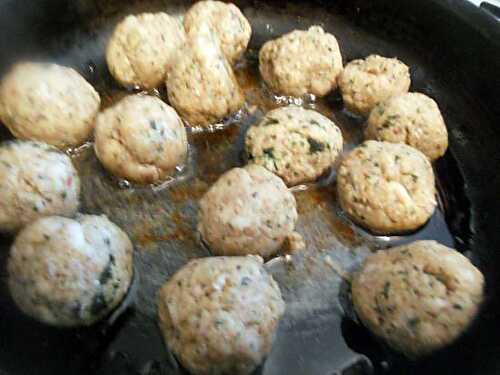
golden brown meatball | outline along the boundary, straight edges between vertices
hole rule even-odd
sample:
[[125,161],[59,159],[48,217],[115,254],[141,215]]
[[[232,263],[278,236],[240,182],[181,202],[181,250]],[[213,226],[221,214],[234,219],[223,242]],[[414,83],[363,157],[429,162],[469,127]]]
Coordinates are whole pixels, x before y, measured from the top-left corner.
[[70,158],[64,153],[46,144],[28,141],[11,141],[0,144],[0,231],[14,232],[20,229],[25,225],[41,217],[54,215],[73,216],[79,207],[80,180]]
[[53,216],[40,219],[25,227],[18,235],[11,249],[8,262],[9,288],[15,302],[22,311],[37,320],[52,325],[66,327],[90,325],[102,318],[119,304],[128,290],[133,275],[132,254],[132,245],[126,234],[104,216],[78,215],[75,219]]
[[182,117],[192,126],[205,126],[216,123],[225,117],[239,110],[244,105],[244,98],[243,93],[228,62],[224,56],[215,37],[208,31],[190,36],[185,47],[180,53],[168,77],[167,86],[169,101]]
[[262,166],[281,177],[289,187],[303,182],[314,181],[332,167],[343,147],[343,139],[340,129],[328,118],[315,111],[295,106],[289,106],[276,109],[267,113],[260,122],[249,129],[246,136],[245,145],[250,164],[254,163]]
[[437,204],[434,173],[431,165],[427,158],[419,151],[407,145],[373,141],[366,141],[348,154],[339,167],[337,178],[338,197],[341,206],[354,221],[376,233],[387,234],[406,232],[419,228],[431,217]]
[[106,58],[109,70],[115,79],[124,86],[138,87],[148,89],[159,87],[165,80],[175,60],[177,51],[185,41],[185,32],[179,21],[165,13],[145,13],[137,15],[129,15],[117,25],[108,43],[106,51]]
[[252,30],[250,24],[236,5],[219,1],[200,1],[194,4],[186,13],[184,19],[184,25],[185,29],[188,34],[196,34],[202,32],[206,26],[213,31],[220,44],[220,48],[230,64],[234,64],[245,52],[251,37]]
[[345,105],[349,110],[362,115],[368,116],[370,112],[377,104],[386,100],[393,96],[399,95],[407,92],[411,83],[410,79],[409,68],[403,63],[395,58],[388,58],[375,55],[371,55],[366,58],[354,60],[348,63],[338,78],[339,88]]
[[275,253],[294,232],[295,225],[297,218],[296,203],[294,197],[280,178],[259,165],[249,165],[243,168],[234,168],[222,175],[203,197],[200,202],[200,209],[198,223],[198,229],[203,239],[213,252],[218,255],[234,255],[257,254],[267,257]]
[[259,52],[259,68],[262,76],[267,85],[276,93],[293,96],[302,96],[306,94],[312,94],[320,97],[325,95],[337,87],[337,78],[343,67],[341,54],[336,38],[331,34],[326,32],[319,26],[312,26],[307,31],[295,30],[277,39],[266,42]]
[[421,356],[441,348],[451,343],[464,332],[476,315],[483,297],[484,278],[480,271],[471,264],[468,259],[453,249],[441,245],[434,241],[418,241],[407,245],[380,251],[368,257],[361,269],[354,277],[352,285],[352,296],[355,309],[364,324],[375,334],[383,339],[393,348],[411,357]]
[[448,146],[448,135],[445,123],[440,111],[435,101],[423,94],[417,93],[406,93],[392,98],[377,105],[372,111],[368,119],[368,125],[365,134],[367,139],[371,139],[396,143],[405,143],[419,150],[423,153],[432,161],[444,155]]
[[78,146],[85,142],[91,135],[94,128],[94,121],[100,106],[100,97],[91,85],[79,74],[73,69],[53,64],[25,62],[16,64],[3,79],[0,85],[0,119],[9,129],[16,138],[44,142],[59,148]]
[[279,321],[284,312],[285,307],[278,285],[263,267],[261,257],[216,257],[197,259],[190,262],[176,273],[160,290],[159,301],[159,317],[160,327],[167,344],[183,365],[193,374],[208,374],[244,375],[251,374],[270,352]]
[[154,96],[142,95],[132,95],[123,99],[97,116],[95,136],[95,149],[97,157],[110,172],[118,176],[139,183],[154,183],[162,181],[175,172],[175,167],[185,163],[188,148],[186,131],[182,122],[175,110]]

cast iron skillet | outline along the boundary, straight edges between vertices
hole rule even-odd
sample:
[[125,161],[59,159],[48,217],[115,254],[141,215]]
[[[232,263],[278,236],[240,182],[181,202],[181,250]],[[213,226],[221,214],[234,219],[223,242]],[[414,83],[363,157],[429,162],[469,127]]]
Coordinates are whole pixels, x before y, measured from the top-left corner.
[[[245,89],[249,108],[228,129],[216,134],[189,136],[192,147],[190,166],[178,182],[161,191],[145,188],[122,189],[102,170],[89,147],[77,151],[74,157],[83,185],[82,212],[104,213],[128,231],[136,246],[136,270],[141,279],[135,305],[111,325],[106,322],[87,329],[58,330],[40,325],[20,314],[13,304],[6,289],[4,264],[12,238],[1,236],[0,331],[0,373],[12,375],[29,374],[183,374],[164,346],[155,323],[155,292],[170,275],[190,258],[208,255],[195,239],[196,201],[219,175],[232,166],[241,165],[241,140],[246,128],[267,109],[277,106],[283,98],[269,98],[257,77],[256,52],[264,41],[293,29],[319,24],[337,36],[346,61],[373,53],[398,57],[411,66],[413,91],[421,91],[435,98],[441,107],[449,128],[450,150],[435,166],[440,190],[440,209],[422,230],[405,237],[377,238],[357,229],[340,213],[336,203],[334,185],[323,183],[296,194],[301,217],[299,228],[306,236],[312,256],[296,256],[291,264],[280,258],[266,265],[281,285],[287,304],[287,313],[281,325],[273,352],[258,373],[296,375],[363,374],[372,371],[383,374],[497,374],[500,370],[500,341],[496,334],[500,308],[498,293],[500,258],[498,247],[500,222],[500,179],[498,172],[500,165],[500,30],[497,24],[476,8],[459,0],[340,1],[328,2],[241,0],[238,4],[252,23],[254,33],[246,62],[237,68],[238,79]],[[391,352],[357,323],[349,304],[347,287],[325,259],[347,270],[354,270],[368,250],[422,238],[432,238],[463,251],[484,273],[487,281],[486,300],[479,318],[458,342],[436,354],[416,362],[409,362]],[[105,107],[127,93],[112,82],[103,59],[104,45],[114,24],[127,13],[151,10],[182,11],[189,3],[154,0],[142,1],[100,0],[5,0],[0,3],[0,73],[21,57],[48,60],[75,67],[100,91]],[[349,149],[361,140],[362,121],[343,110],[340,97],[335,93],[316,103],[305,103],[332,117],[341,126]],[[0,126],[0,139],[12,137]]]

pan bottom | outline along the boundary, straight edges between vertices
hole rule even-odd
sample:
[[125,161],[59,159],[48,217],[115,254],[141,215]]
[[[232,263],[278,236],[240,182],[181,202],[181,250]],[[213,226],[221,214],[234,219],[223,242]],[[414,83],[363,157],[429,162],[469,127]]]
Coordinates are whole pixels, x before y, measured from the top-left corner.
[[[156,322],[156,294],[161,285],[179,268],[190,259],[209,255],[207,250],[200,245],[196,233],[197,202],[215,180],[228,169],[242,165],[243,138],[247,128],[271,109],[284,105],[288,99],[271,95],[259,78],[257,52],[262,42],[296,28],[304,29],[313,24],[321,24],[328,31],[336,35],[346,62],[373,53],[389,56],[396,56],[412,67],[412,89],[434,97],[439,104],[450,129],[459,129],[460,118],[455,115],[454,108],[467,108],[468,100],[441,81],[429,57],[410,47],[408,42],[394,41],[359,27],[358,20],[334,8],[327,11],[321,5],[298,3],[267,3],[259,1],[241,1],[239,5],[252,24],[254,32],[251,47],[242,63],[237,66],[236,76],[245,93],[247,104],[246,113],[232,124],[214,133],[193,133],[189,135],[193,162],[189,164],[182,180],[161,189],[122,187],[101,167],[91,146],[74,152],[73,158],[82,180],[82,212],[103,213],[128,233],[136,247],[135,267],[141,278],[135,308],[127,311],[105,330],[100,325],[90,329],[56,330],[36,323],[21,315],[14,306],[3,282],[0,286],[0,329],[2,333],[0,359],[4,372],[15,374],[32,373],[35,365],[39,374],[177,374],[182,373],[164,347]],[[460,167],[453,153],[455,145],[452,140],[450,151],[434,164],[441,199],[439,209],[421,230],[405,236],[374,236],[351,223],[337,205],[335,183],[316,184],[295,192],[299,213],[298,231],[303,234],[308,247],[307,251],[271,260],[266,266],[279,283],[288,306],[271,356],[259,371],[262,375],[283,374],[342,373],[351,367],[349,374],[368,372],[370,367],[367,357],[372,361],[376,372],[388,373],[392,364],[396,370],[399,359],[372,340],[367,331],[349,319],[349,307],[342,300],[346,287],[340,273],[353,271],[371,251],[420,239],[433,239],[464,252],[471,246],[470,208]],[[56,33],[44,44],[44,54],[54,61],[75,67],[91,81],[103,98],[103,107],[107,107],[131,92],[118,87],[108,73],[103,56],[104,47],[113,25],[126,14],[140,11],[163,10],[177,15],[190,4],[152,0],[123,2],[81,1],[74,28],[64,29],[64,36]],[[333,93],[325,98],[307,101],[301,105],[316,110],[330,118],[342,129],[347,151],[363,140],[363,120],[345,111],[339,94]],[[2,237],[0,242],[5,251],[0,252],[1,261],[4,265],[12,238]],[[0,128],[1,140],[10,136]],[[153,93],[165,99],[165,92]]]

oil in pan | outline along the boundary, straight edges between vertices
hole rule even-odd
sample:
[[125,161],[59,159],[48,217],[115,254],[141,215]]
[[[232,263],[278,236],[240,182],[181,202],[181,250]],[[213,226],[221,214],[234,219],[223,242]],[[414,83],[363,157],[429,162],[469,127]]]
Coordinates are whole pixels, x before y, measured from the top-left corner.
[[[377,50],[398,56],[412,66],[426,65],[418,55],[397,44],[393,45],[361,30],[341,15],[324,12],[322,8],[307,4],[308,10],[290,5],[281,9],[261,2],[243,2],[239,5],[252,24],[254,34],[252,47],[236,69],[236,76],[245,93],[246,105],[242,113],[217,132],[189,134],[190,160],[183,171],[164,188],[139,187],[118,182],[105,171],[96,158],[91,146],[74,151],[73,158],[82,180],[82,212],[105,214],[128,233],[135,246],[135,269],[140,279],[133,308],[127,310],[110,325],[104,324],[85,330],[57,331],[40,325],[18,315],[3,284],[0,301],[5,307],[2,320],[10,322],[3,332],[9,358],[30,358],[32,363],[40,363],[40,373],[70,372],[74,374],[174,374],[183,372],[164,346],[156,324],[157,292],[163,283],[190,259],[211,255],[200,243],[196,232],[198,201],[222,173],[243,163],[243,140],[247,128],[270,110],[290,103],[290,98],[271,95],[259,78],[257,52],[262,42],[292,29],[319,23],[337,36],[344,56],[349,60]],[[411,235],[391,237],[375,236],[357,227],[341,212],[336,197],[335,176],[294,190],[299,212],[298,230],[304,237],[308,250],[274,258],[265,265],[280,285],[287,307],[272,353],[258,373],[265,375],[282,374],[342,374],[350,368],[353,374],[371,372],[372,365],[367,357],[354,351],[359,346],[345,337],[345,319],[351,315],[348,295],[349,275],[373,250],[421,239],[436,239],[449,246],[467,243],[467,237],[458,238],[452,234],[462,229],[468,220],[462,209],[456,213],[449,203],[458,201],[462,207],[467,204],[463,194],[460,174],[452,156],[448,154],[435,165],[441,196],[440,206],[425,227]],[[130,92],[117,87],[107,72],[102,54],[112,24],[128,13],[150,10],[166,10],[163,1],[132,2],[124,7],[112,1],[103,8],[101,2],[95,2],[96,6],[86,4],[86,11],[92,15],[74,30],[55,43],[58,61],[85,70],[105,101],[103,107],[109,106]],[[311,97],[293,103],[317,110],[334,121],[342,130],[345,150],[350,150],[363,140],[363,121],[344,110],[339,96],[334,93],[322,99]],[[185,8],[185,4],[169,3],[166,11],[175,14]],[[13,360],[12,371],[29,368],[20,360]],[[415,86],[432,79],[424,75]],[[9,245],[10,239],[2,237],[2,244]],[[154,92],[159,96],[166,100],[165,92]]]

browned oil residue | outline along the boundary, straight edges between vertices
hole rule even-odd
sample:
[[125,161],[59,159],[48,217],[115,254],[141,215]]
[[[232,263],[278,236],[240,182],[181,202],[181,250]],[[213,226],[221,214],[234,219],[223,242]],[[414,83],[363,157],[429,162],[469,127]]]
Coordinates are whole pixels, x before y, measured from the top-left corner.
[[145,250],[151,246],[159,241],[166,241],[171,239],[169,235],[159,236],[152,233],[142,232],[139,233],[133,235],[135,241],[134,241],[140,250]]
[[208,190],[209,186],[206,182],[199,179],[200,178],[196,178],[187,185],[184,184],[180,186],[176,186],[172,188],[169,192],[169,198],[172,202],[177,203],[184,203],[190,200],[200,200],[204,193]]
[[319,208],[324,209],[328,207],[333,205],[336,199],[336,191],[334,185],[327,185],[329,186],[321,187],[313,186],[304,191],[299,192],[295,193],[295,197],[297,201],[298,208],[299,214],[306,214],[315,211]]
[[192,229],[187,224],[186,220],[178,211],[174,211],[170,216],[170,221],[174,224],[175,228],[170,234],[170,239],[180,240],[183,241],[190,240],[194,240],[194,234]]
[[110,90],[104,93],[100,93],[101,101],[101,110],[107,109],[116,103],[120,100],[129,95],[133,94],[133,92],[132,91],[120,90]]
[[154,233],[153,227],[150,222],[144,221],[138,224],[138,230],[134,231],[131,236],[134,243],[138,249],[143,250],[154,244],[157,239]]
[[341,238],[338,239],[343,239],[349,242],[349,243],[353,243],[354,242],[356,238],[355,233],[351,226],[348,225],[345,221],[338,218],[335,218],[335,219],[331,221],[332,226],[334,229],[334,233]]
[[354,231],[349,224],[337,216],[335,208],[336,202],[336,189],[334,184],[330,185],[321,187],[313,186],[306,190],[295,194],[299,215],[303,216],[312,215],[321,215],[322,220],[330,225],[334,234],[342,241],[351,244],[357,239]]
[[[253,61],[246,60],[235,69],[235,75],[237,80],[245,95],[246,101],[248,105],[257,107],[266,112],[279,106],[273,99],[271,94],[261,88],[264,86],[260,76],[257,60]],[[252,54],[257,55],[256,50],[249,53]]]
[[222,147],[237,136],[239,132],[239,127],[236,125],[231,125],[222,130],[211,133],[206,133],[194,134],[190,136],[190,141],[196,145],[207,148],[207,151],[212,151],[222,146]]
[[260,82],[260,75],[258,69],[257,63],[253,64],[249,61],[245,59],[235,70],[235,75],[240,86],[244,92],[251,90],[258,89]]
[[240,131],[239,126],[232,125],[221,131],[213,133],[205,133],[192,135],[190,140],[196,149],[197,154],[196,163],[197,161],[198,176],[202,176],[203,181],[211,184],[225,171],[236,165],[238,161],[235,157],[236,147],[236,141]]
[[316,99],[313,106],[314,110],[322,114],[327,117],[331,118],[332,112],[332,108],[326,103],[326,99],[324,98],[320,98]]
[[132,235],[134,242],[139,248],[141,250],[146,250],[153,245],[159,242],[176,240],[181,241],[195,241],[195,234],[188,224],[186,218],[184,218],[182,214],[177,211],[173,211],[166,220],[170,224],[168,229],[167,227],[161,229],[160,231],[147,221],[142,222],[137,231]]

